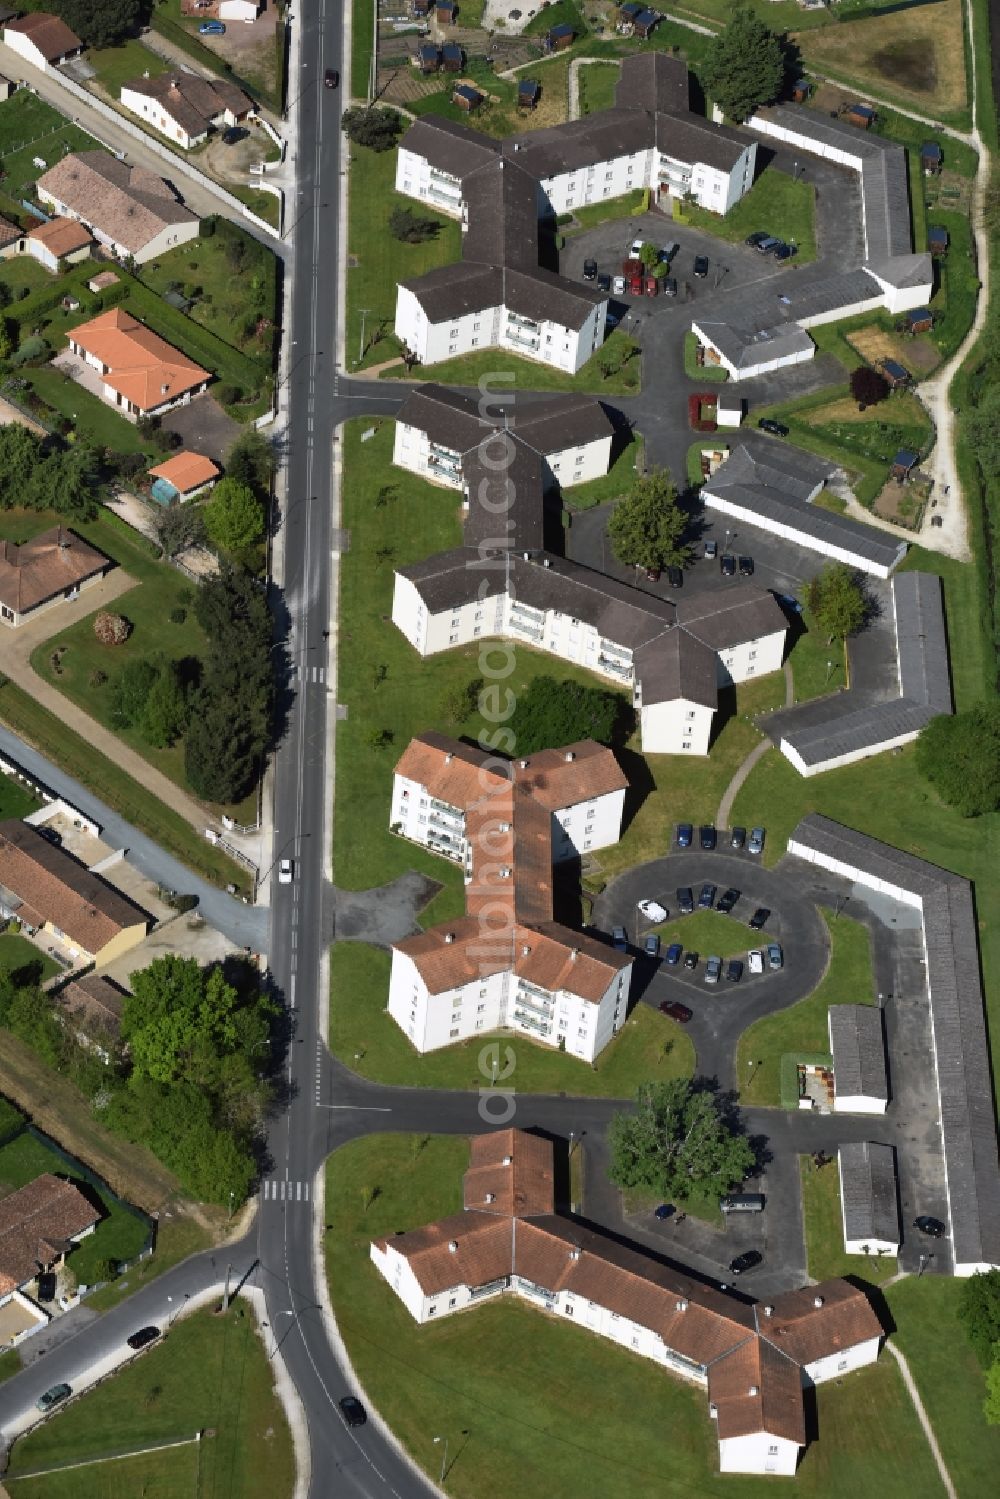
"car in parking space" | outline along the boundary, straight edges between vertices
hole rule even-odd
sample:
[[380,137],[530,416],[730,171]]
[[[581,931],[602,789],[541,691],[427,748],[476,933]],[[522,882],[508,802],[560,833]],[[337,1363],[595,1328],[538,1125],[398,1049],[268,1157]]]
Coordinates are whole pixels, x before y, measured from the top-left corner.
[[669,264],[680,251],[680,245],[676,242],[669,242],[662,247],[659,253],[659,259],[661,263]]
[[293,878],[293,861],[287,858],[282,858],[279,863],[278,874],[278,882],[282,885],[291,885]]
[[760,1252],[753,1250],[748,1250],[735,1257],[730,1263],[729,1268],[731,1274],[738,1275],[749,1271],[760,1265],[763,1261],[763,1257]]
[[645,938],[644,949],[646,957],[655,961],[659,961],[660,945],[660,938],[658,934],[650,934]]
[[716,848],[717,842],[717,833],[714,825],[702,825],[699,830],[699,839],[701,851],[712,851]]
[[732,910],[739,900],[742,892],[734,887],[729,887],[719,899],[716,908],[722,914],[731,914]]
[[767,945],[767,958],[770,969],[775,970],[780,970],[783,966],[783,952],[781,946],[775,942]]
[[764,956],[762,950],[757,949],[748,951],[747,962],[748,970],[750,974],[762,974],[764,970]]
[[779,237],[767,234],[754,247],[760,254],[765,255],[772,253],[777,247],[783,243]]
[[222,142],[226,145],[234,145],[249,137],[249,130],[236,126],[225,129],[222,134]]
[[676,831],[676,840],[679,848],[687,848],[691,847],[693,836],[693,825],[686,823],[677,824]]
[[785,425],[771,418],[760,418],[757,423],[758,429],[780,437],[786,437],[789,433],[789,428]]
[[683,585],[683,573],[681,568],[677,566],[672,565],[667,567],[667,577],[669,585],[674,588],[681,588]]
[[41,1303],[50,1303],[55,1299],[57,1287],[57,1277],[54,1271],[39,1272],[37,1278],[35,1299]]
[[324,86],[329,89],[335,89],[339,86],[340,76],[338,71],[333,69],[326,69],[324,75]]
[[763,849],[766,835],[763,827],[752,827],[748,843],[748,853],[755,855],[760,855]]
[[744,966],[741,960],[733,958],[729,960],[725,972],[725,980],[733,982],[739,982],[742,978]]
[[661,1003],[659,1007],[662,1012],[679,1023],[686,1024],[691,1020],[693,1013],[690,1008],[680,1002],[669,1001]]
[[678,887],[676,894],[677,911],[681,914],[689,914],[693,912],[694,908],[693,892],[691,887]]
[[702,910],[711,909],[714,903],[717,891],[717,887],[713,884],[705,883],[701,888],[698,900],[698,909]]
[[745,241],[746,246],[752,248],[757,248],[765,241],[772,237],[765,231],[756,231],[748,236]]
[[802,611],[802,605],[794,596],[778,594],[776,596],[779,603],[783,608],[796,615],[801,615]]
[[583,270],[583,279],[590,281],[595,281],[598,273],[597,262],[591,258],[584,261]]
[[676,277],[668,276],[663,278],[662,285],[662,293],[665,297],[672,298],[677,298],[678,284]]
[[743,849],[746,839],[746,829],[743,827],[735,827],[731,830],[730,839],[730,847],[734,849]]
[[741,577],[751,577],[754,573],[754,563],[752,557],[745,555],[741,555],[738,559],[738,572]]
[[366,1412],[360,1400],[354,1396],[345,1396],[339,1400],[338,1407],[346,1425],[353,1428],[365,1425],[367,1420]]
[[667,909],[659,903],[651,899],[643,899],[638,902],[637,909],[645,919],[653,923],[660,923],[666,920],[668,915]]
[[706,560],[715,560],[718,554],[718,546],[715,540],[710,539],[705,542],[704,553]]
[[920,1232],[931,1237],[938,1238],[943,1236],[946,1231],[946,1226],[941,1220],[929,1215],[920,1215],[914,1221],[914,1226]]
[[662,569],[659,567],[647,567],[644,571],[644,575],[648,581],[657,582],[661,579]]
[[71,1386],[66,1383],[60,1383],[51,1387],[40,1396],[36,1402],[36,1409],[43,1413],[50,1411],[53,1407],[69,1397],[72,1392]]
[[612,287],[612,279],[610,275],[605,273],[599,273],[597,277],[597,284],[598,290],[606,294],[610,294]]
[[797,246],[791,244],[781,243],[771,251],[773,258],[780,262],[782,262],[794,257],[797,253]]
[[658,1220],[662,1221],[670,1218],[676,1210],[672,1204],[659,1204],[654,1211],[654,1217]]
[[137,1351],[147,1346],[160,1337],[160,1328],[154,1325],[148,1325],[136,1331],[127,1338],[127,1344],[130,1349]]
[[694,276],[699,279],[703,279],[707,277],[709,271],[710,265],[708,257],[703,255],[699,255],[694,258],[693,272]]
[[770,908],[759,907],[755,910],[748,923],[751,930],[758,931],[762,930],[766,924],[771,914]]
[[622,276],[614,276],[612,284],[612,291],[615,296],[622,296],[626,294],[626,279]]
[[644,239],[636,238],[631,241],[628,253],[629,259],[640,259],[645,243]]
[[728,578],[732,578],[736,576],[737,569],[736,558],[731,554],[722,554],[720,561],[720,570],[723,577]]
[[200,24],[198,28],[199,34],[220,36],[226,34],[226,25],[216,20],[210,20]]
[[614,947],[618,950],[626,950],[627,946],[627,936],[625,928],[621,926],[615,926],[612,930],[612,942]]
[[693,971],[697,968],[699,960],[699,953],[696,951],[688,951],[685,956],[684,961],[684,966],[686,970]]
[[710,956],[706,961],[706,966],[704,978],[704,982],[708,984],[717,984],[719,980],[722,968],[722,960],[717,956]]
[[682,944],[676,942],[670,944],[666,952],[665,959],[666,963],[670,966],[677,966],[680,961],[683,950]]

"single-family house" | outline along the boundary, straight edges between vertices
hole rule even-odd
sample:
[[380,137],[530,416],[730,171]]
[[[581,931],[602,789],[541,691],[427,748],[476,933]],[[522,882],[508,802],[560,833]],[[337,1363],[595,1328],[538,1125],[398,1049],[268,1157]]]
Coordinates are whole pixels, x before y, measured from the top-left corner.
[[212,128],[233,126],[254,116],[257,108],[255,102],[233,83],[223,79],[209,79],[179,71],[153,77],[144,76],[121,85],[120,96],[122,105],[182,148],[190,149],[204,141]]
[[546,49],[550,51],[565,50],[572,45],[575,35],[572,25],[565,23],[560,23],[550,29],[546,36]]
[[121,1050],[121,1017],[127,992],[107,977],[99,973],[90,973],[71,980],[51,995],[57,1013],[81,1044],[98,1053],[107,1064]]
[[931,331],[934,323],[933,313],[926,306],[910,310],[906,314],[906,329],[909,334],[915,335]]
[[898,361],[886,358],[879,363],[879,370],[892,390],[903,389],[911,383],[912,377],[909,371]]
[[538,82],[527,78],[518,80],[517,101],[518,108],[524,110],[533,110],[537,103],[540,91]]
[[74,264],[88,257],[94,244],[94,237],[90,229],[77,219],[66,217],[57,217],[30,230],[22,240],[23,250],[52,273],[58,273],[66,264]]
[[16,90],[17,85],[12,80],[1,74],[0,75],[0,102],[6,102],[13,94]]
[[21,242],[24,236],[24,231],[18,226],[0,215],[0,260],[7,259],[21,253]]
[[18,20],[8,22],[4,25],[3,34],[5,44],[28,63],[43,70],[57,66],[79,55],[84,49],[84,44],[58,16],[42,12],[32,12]]
[[90,227],[99,243],[123,260],[132,256],[140,265],[198,236],[200,218],[176,199],[175,191],[164,179],[143,167],[128,164],[105,151],[96,150],[69,154],[41,176],[35,184],[39,202],[51,206],[58,216],[75,218]]
[[926,142],[921,145],[920,154],[921,167],[925,175],[934,175],[941,172],[943,164],[942,147],[936,142]]
[[102,1215],[76,1185],[51,1173],[44,1173],[0,1201],[0,1307],[35,1281],[40,1273],[45,1273],[60,1265],[75,1245],[93,1232]]
[[865,130],[869,129],[876,119],[876,112],[872,107],[859,103],[853,103],[842,108],[840,117],[851,125]]
[[212,376],[123,309],[116,307],[71,330],[68,336],[70,350],[101,375],[104,381],[103,398],[131,419],[156,414],[188,402],[207,387]]
[[896,454],[891,466],[891,477],[901,483],[908,479],[919,460],[919,455],[915,450],[899,449]]
[[152,490],[153,496],[159,503],[168,504],[187,501],[211,488],[219,476],[220,470],[212,460],[200,454],[185,450],[149,470],[148,474],[153,481]]
[[483,94],[470,84],[459,84],[453,91],[452,100],[455,105],[468,112],[474,112],[482,105],[484,98]]
[[61,847],[53,844],[36,828],[14,819],[0,822],[0,916],[17,920],[32,933],[43,933],[47,943],[60,951],[68,963],[78,966],[92,964],[100,969],[144,940],[150,921],[148,914],[95,873],[87,869]]
[[845,1253],[871,1255],[897,1255],[901,1238],[895,1153],[891,1145],[865,1141],[843,1143],[838,1150],[838,1161],[841,1214]]
[[99,581],[114,565],[112,560],[70,529],[58,525],[22,543],[0,539],[0,624],[15,629],[28,618],[66,599],[75,599],[82,591]]
[[929,226],[927,232],[928,248],[933,258],[941,258],[946,255],[949,245],[949,232],[944,226]]

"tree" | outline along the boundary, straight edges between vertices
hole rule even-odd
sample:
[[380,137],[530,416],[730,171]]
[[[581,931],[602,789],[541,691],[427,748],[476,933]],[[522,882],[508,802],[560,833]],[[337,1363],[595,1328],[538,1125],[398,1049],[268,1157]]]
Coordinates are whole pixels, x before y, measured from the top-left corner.
[[1000,384],[993,381],[984,387],[975,405],[966,414],[964,437],[971,448],[985,479],[994,480],[1000,477]]
[[249,486],[263,501],[270,495],[273,471],[274,457],[272,447],[262,433],[251,427],[244,431],[228,451],[225,462],[226,475],[237,482]]
[[443,705],[443,716],[448,723],[455,725],[463,724],[477,709],[479,702],[479,696],[484,684],[483,678],[477,677],[464,684],[453,687],[446,695]]
[[858,632],[864,624],[867,612],[867,602],[861,582],[853,569],[841,562],[826,566],[810,583],[808,593],[809,606],[820,628],[825,631],[831,643],[835,638],[843,639]]
[[143,658],[137,658],[127,662],[113,683],[112,692],[112,716],[117,723],[125,727],[137,726],[142,718],[154,685],[160,674],[158,666],[151,661]]
[[882,374],[866,365],[860,365],[851,372],[850,383],[851,394],[858,403],[861,412],[869,406],[875,405],[885,400],[889,393],[888,383]]
[[411,208],[396,207],[391,212],[388,223],[389,230],[393,237],[402,242],[416,244],[435,239],[439,232],[440,226],[437,220],[419,216]]
[[681,566],[689,557],[689,548],[681,540],[687,525],[687,517],[677,504],[676,490],[666,470],[658,470],[636,479],[628,493],[617,502],[608,526],[608,533],[615,557],[624,564],[653,570],[670,565]]
[[131,975],[132,992],[123,1003],[120,1034],[129,1044],[134,1070],[164,1084],[187,1079],[193,1060],[207,1051],[215,1055],[231,1049],[237,1037],[233,1017],[238,1004],[238,991],[226,982],[220,967],[201,968],[195,959],[168,955]]
[[161,669],[147,696],[138,724],[140,733],[147,743],[157,748],[167,748],[183,735],[187,722],[188,711],[186,697],[174,663],[167,663]]
[[10,319],[0,318],[0,360],[7,361],[15,351],[17,346],[16,325]]
[[204,527],[209,540],[218,548],[234,556],[241,556],[262,539],[265,531],[265,516],[261,503],[251,486],[226,476],[217,483],[208,502],[203,508]]
[[177,504],[159,510],[155,521],[156,537],[166,558],[173,558],[191,546],[198,544],[202,539],[204,531],[202,513],[197,507]]
[[723,1193],[735,1182],[741,1180],[756,1162],[752,1143],[727,1120],[714,1095],[682,1078],[666,1082],[639,1085],[636,1112],[615,1114],[609,1129],[611,1159],[609,1178],[621,1187],[644,1187],[666,1196],[685,1196],[694,1186],[703,1185]]
[[734,10],[726,26],[709,44],[700,73],[705,91],[731,119],[742,122],[759,106],[773,102],[782,91],[786,68],[783,39],[768,27],[752,10],[741,7]]
[[640,252],[639,258],[644,268],[651,273],[659,263],[659,252],[656,246],[650,242],[645,242]]
[[535,678],[524,692],[518,695],[507,724],[511,753],[532,754],[544,748],[557,748],[588,737],[605,744],[620,741],[627,737],[632,725],[632,713],[624,698],[612,691],[545,676]]
[[916,767],[931,783],[944,801],[964,817],[974,817],[996,810],[1000,803],[1000,703],[988,702],[952,716],[942,714],[931,720],[919,734],[916,750]]
[[1000,1343],[996,1343],[993,1350],[993,1362],[986,1374],[987,1394],[983,1404],[984,1414],[988,1424],[996,1426],[1000,1424]]
[[49,9],[59,16],[79,38],[92,47],[101,48],[113,45],[136,31],[140,9],[139,0],[51,0]]
[[377,153],[393,149],[404,124],[397,111],[384,106],[354,106],[345,111],[341,122],[342,128],[353,144],[367,147]]
[[982,1367],[987,1369],[993,1364],[995,1346],[1000,1342],[1000,1271],[992,1269],[987,1272],[976,1274],[963,1281],[958,1306],[958,1317],[964,1328],[973,1349]]

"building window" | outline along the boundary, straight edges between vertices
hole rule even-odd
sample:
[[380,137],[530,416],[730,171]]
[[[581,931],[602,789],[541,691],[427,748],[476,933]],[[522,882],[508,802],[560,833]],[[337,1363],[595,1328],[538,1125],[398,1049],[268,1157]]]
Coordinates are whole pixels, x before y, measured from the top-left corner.
[[574,1315],[574,1308],[571,1304],[567,1303],[563,1305],[565,1314],[570,1316]]
[[691,747],[691,741],[682,741],[682,750],[689,750]]
[[477,1007],[477,1013],[482,1014],[485,1010],[486,1006],[481,1002]]
[[481,328],[481,323],[477,321],[478,322],[474,322],[473,327],[474,331],[479,331]]
[[437,1305],[433,1305],[428,1308],[428,1315],[435,1315],[437,1310]]
[[688,710],[685,717],[689,720],[695,719],[696,715],[695,710]]
[[457,643],[458,638],[458,634],[451,634],[449,637],[449,644]]
[[449,352],[454,354],[457,350],[457,344],[449,344]]
[[474,337],[471,341],[472,346],[475,347],[479,346],[480,340]]
[[476,626],[473,632],[474,636],[478,636],[481,635],[481,626]]
[[450,1030],[449,1034],[452,1039],[459,1037],[459,1028],[455,1028]]
[[453,1297],[449,1299],[449,1308],[454,1308],[457,1304],[457,1298]]
[[768,1450],[768,1456],[776,1456],[779,1450],[777,1444],[770,1444]]
[[757,656],[757,650],[750,650],[747,657],[751,660],[755,660]]
[[450,329],[450,337],[454,338],[458,336],[460,331],[458,327]]

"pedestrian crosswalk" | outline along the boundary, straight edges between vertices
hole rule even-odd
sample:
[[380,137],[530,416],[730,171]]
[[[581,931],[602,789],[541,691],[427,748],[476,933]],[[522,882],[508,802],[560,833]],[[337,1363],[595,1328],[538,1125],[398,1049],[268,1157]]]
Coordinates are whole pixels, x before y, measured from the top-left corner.
[[307,1202],[309,1198],[309,1183],[305,1181],[293,1181],[285,1179],[269,1178],[264,1181],[262,1189],[262,1196],[264,1201],[298,1202]]
[[326,668],[321,666],[312,666],[309,670],[308,680],[314,682],[323,683],[325,680]]

